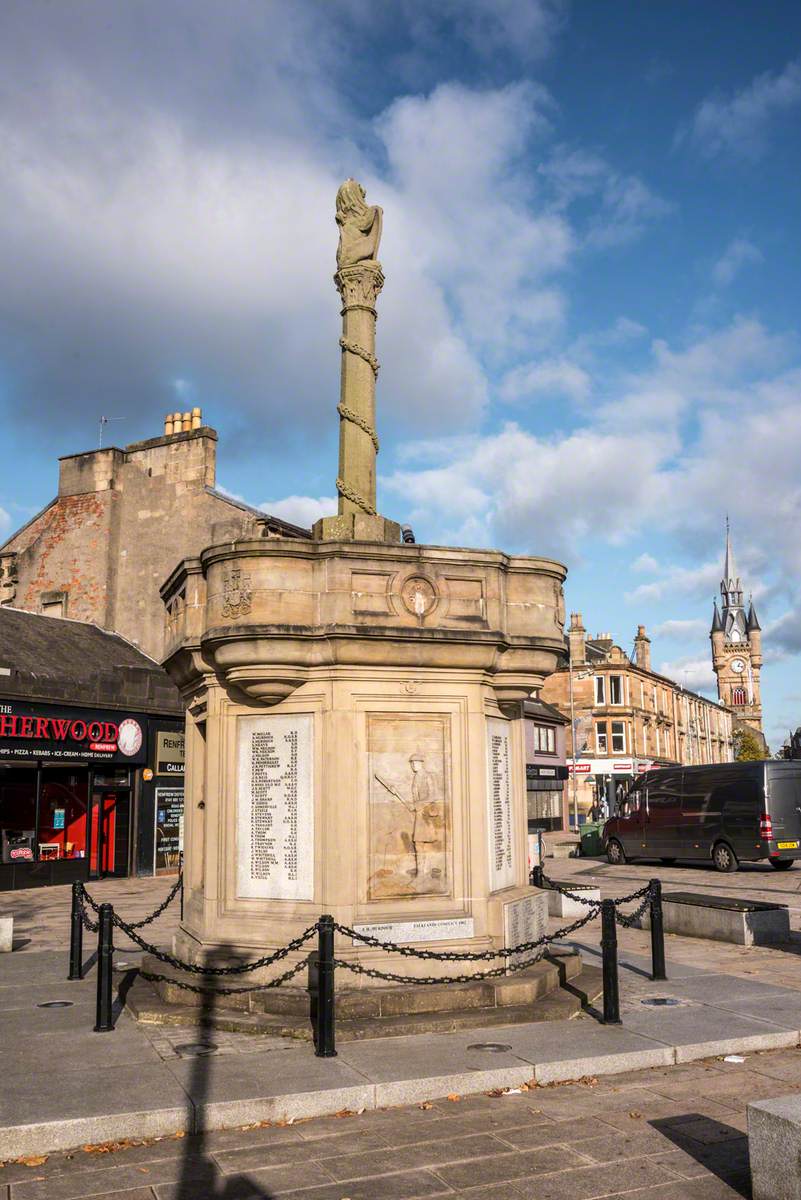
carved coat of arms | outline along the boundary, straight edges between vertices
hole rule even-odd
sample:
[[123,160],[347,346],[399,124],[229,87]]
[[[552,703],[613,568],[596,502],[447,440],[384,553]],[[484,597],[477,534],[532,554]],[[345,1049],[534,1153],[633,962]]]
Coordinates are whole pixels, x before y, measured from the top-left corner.
[[242,572],[240,568],[235,567],[223,577],[223,594],[222,617],[227,618],[233,618],[249,614],[251,610],[251,580],[249,575]]

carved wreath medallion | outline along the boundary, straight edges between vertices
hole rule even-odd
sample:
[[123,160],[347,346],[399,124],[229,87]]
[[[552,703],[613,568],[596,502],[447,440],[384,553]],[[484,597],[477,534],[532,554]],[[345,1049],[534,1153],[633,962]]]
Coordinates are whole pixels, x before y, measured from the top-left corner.
[[423,577],[411,577],[404,584],[401,590],[401,599],[408,612],[421,620],[431,612],[435,606],[438,598],[436,590],[431,582]]

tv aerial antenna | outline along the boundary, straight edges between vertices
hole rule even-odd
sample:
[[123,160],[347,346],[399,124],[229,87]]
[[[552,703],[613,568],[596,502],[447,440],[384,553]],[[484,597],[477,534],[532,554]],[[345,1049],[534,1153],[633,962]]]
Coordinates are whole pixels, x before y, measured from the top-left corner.
[[102,449],[104,428],[108,424],[112,421],[118,421],[125,420],[125,417],[112,417],[101,415],[99,419],[99,428],[98,449]]

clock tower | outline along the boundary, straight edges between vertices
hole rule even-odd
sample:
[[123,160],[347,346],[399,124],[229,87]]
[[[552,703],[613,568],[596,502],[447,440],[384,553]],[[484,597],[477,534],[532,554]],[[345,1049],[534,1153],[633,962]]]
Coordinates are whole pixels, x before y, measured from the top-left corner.
[[742,585],[735,565],[727,518],[724,570],[720,586],[721,608],[715,600],[710,635],[712,646],[713,666],[717,679],[719,699],[743,722],[762,734],[762,714],[760,684],[760,675],[762,662],[761,631],[752,599],[746,611],[743,601]]

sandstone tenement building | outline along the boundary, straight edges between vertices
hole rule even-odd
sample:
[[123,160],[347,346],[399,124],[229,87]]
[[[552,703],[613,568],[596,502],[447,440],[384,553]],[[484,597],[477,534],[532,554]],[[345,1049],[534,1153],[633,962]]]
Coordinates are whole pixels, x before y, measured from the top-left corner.
[[623,785],[650,767],[732,760],[732,714],[720,704],[685,689],[671,679],[651,670],[650,643],[643,625],[638,626],[633,659],[605,633],[588,639],[580,613],[572,613],[568,636],[572,669],[572,718],[571,713],[571,668],[565,668],[548,677],[539,695],[576,723],[575,765],[571,726],[567,730],[567,759],[575,781],[569,784],[571,820],[575,806],[583,819],[596,799],[603,799],[611,809]]
[[121,448],[110,447],[60,458],[58,496],[0,547],[0,603],[24,610],[86,621],[124,636],[154,659],[161,660],[164,641],[164,612],[158,589],[180,560],[198,555],[205,546],[223,541],[274,535],[306,538],[308,532],[229,498],[215,488],[217,432],[202,424],[200,408],[190,413],[168,415],[162,435]]

